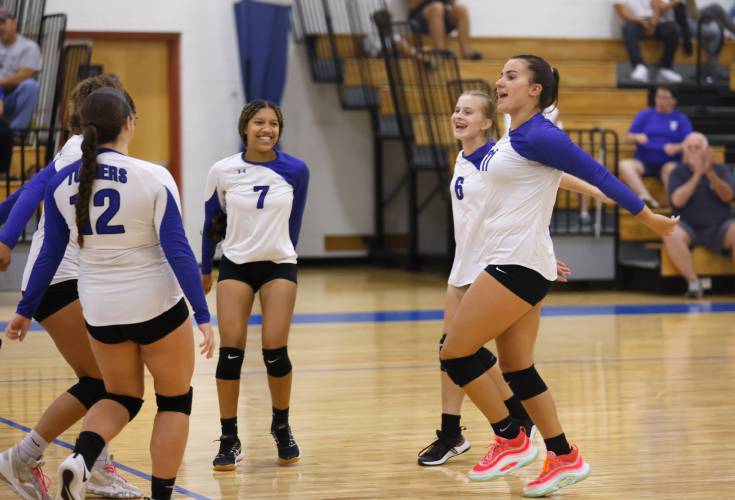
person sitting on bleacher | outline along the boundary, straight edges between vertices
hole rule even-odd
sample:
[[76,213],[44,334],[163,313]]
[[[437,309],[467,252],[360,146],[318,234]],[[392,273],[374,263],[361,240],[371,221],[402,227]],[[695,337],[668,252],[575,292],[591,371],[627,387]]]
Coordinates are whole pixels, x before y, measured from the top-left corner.
[[0,8],[0,85],[5,93],[3,118],[10,123],[12,129],[23,129],[29,126],[39,98],[39,86],[35,79],[41,68],[41,55],[39,47],[35,42],[18,33],[17,28],[17,21],[9,10],[5,8]]
[[645,64],[640,52],[640,40],[645,37],[652,37],[663,41],[664,48],[659,65],[658,80],[669,83],[678,83],[682,81],[682,76],[673,70],[673,63],[680,36],[680,30],[676,23],[662,18],[664,6],[668,4],[669,0],[611,0],[617,12],[623,20],[622,32],[623,38],[633,70],[629,78],[646,84],[649,80],[649,71]]
[[647,204],[653,208],[657,208],[659,204],[651,195],[643,182],[642,177],[660,177],[666,191],[669,174],[680,160],[684,140],[693,129],[687,116],[676,110],[677,99],[673,89],[665,86],[658,86],[655,92],[655,107],[641,110],[635,117],[629,130],[628,140],[636,145],[634,158],[624,159],[619,164],[620,178]]
[[688,135],[684,143],[685,162],[678,165],[671,174],[669,182],[668,192],[673,214],[681,217],[672,235],[663,238],[665,250],[675,266],[688,282],[687,296],[694,298],[702,298],[702,287],[694,268],[690,246],[702,245],[717,254],[722,254],[725,250],[730,251],[735,262],[735,255],[733,251],[735,243],[735,220],[732,216],[731,205],[735,192],[735,178],[727,166],[713,164],[711,151],[706,137],[702,133],[694,132]]
[[457,30],[462,59],[479,60],[483,58],[479,52],[470,50],[470,27],[469,12],[466,6],[457,4],[456,0],[407,0],[409,11],[409,19],[414,26],[415,31],[422,34],[428,34],[431,38],[435,49],[447,49],[446,35]]

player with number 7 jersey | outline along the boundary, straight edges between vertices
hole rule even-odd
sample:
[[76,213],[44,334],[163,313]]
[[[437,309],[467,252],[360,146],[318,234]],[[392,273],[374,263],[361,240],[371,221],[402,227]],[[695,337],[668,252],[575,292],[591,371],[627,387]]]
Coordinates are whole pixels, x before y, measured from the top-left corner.
[[202,283],[206,293],[212,287],[212,264],[217,242],[223,242],[217,287],[217,307],[220,348],[216,377],[220,410],[221,435],[219,449],[213,461],[214,470],[234,470],[244,456],[237,430],[237,408],[248,321],[256,295],[259,294],[263,318],[262,338],[263,354],[271,397],[273,416],[270,428],[277,448],[278,464],[292,464],[300,460],[300,450],[292,434],[288,419],[291,393],[292,369],[287,349],[288,336],[295,303],[297,285],[296,248],[307,194],[309,171],[304,162],[277,149],[283,128],[283,115],[276,104],[264,100],[253,100],[244,107],[239,118],[238,131],[245,151],[218,161],[209,171],[205,197],[205,216],[202,247]]

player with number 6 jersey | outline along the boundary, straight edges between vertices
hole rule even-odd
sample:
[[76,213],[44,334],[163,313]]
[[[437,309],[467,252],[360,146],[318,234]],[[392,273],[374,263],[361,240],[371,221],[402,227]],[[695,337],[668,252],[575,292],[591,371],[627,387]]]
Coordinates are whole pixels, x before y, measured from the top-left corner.
[[220,409],[221,436],[219,450],[213,461],[214,470],[233,470],[244,455],[237,431],[237,406],[248,322],[255,296],[259,292],[263,315],[262,348],[272,403],[271,433],[275,439],[279,464],[290,464],[299,461],[300,450],[293,437],[288,420],[292,377],[292,369],[287,350],[288,336],[296,298],[297,258],[296,248],[307,194],[309,172],[305,162],[276,149],[283,130],[283,119],[280,109],[269,101],[253,100],[242,109],[238,129],[245,151],[218,161],[210,170],[207,181],[202,250],[202,282],[206,293],[210,291],[212,282],[212,263],[217,242],[222,242],[222,254],[217,289],[218,324],[221,342],[216,376]]

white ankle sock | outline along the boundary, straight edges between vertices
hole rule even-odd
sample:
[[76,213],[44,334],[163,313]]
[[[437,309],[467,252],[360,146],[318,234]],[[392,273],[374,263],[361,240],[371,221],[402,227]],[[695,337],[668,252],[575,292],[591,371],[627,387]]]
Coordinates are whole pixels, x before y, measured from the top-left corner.
[[108,456],[108,447],[106,444],[105,446],[99,455],[94,464],[92,468],[93,470],[95,469],[99,470],[103,469],[106,463]]
[[24,462],[27,462],[32,459],[37,460],[42,456],[49,443],[34,430],[31,430],[31,432],[25,436],[21,442],[17,444],[20,459]]

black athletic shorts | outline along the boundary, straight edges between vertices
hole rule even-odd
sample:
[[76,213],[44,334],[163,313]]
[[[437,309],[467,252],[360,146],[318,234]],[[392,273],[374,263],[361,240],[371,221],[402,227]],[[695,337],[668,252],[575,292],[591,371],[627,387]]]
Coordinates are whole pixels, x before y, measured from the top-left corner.
[[43,321],[49,317],[75,301],[79,299],[76,279],[66,280],[49,286],[40,303],[33,317],[39,323]]
[[547,280],[539,273],[531,269],[517,265],[495,265],[491,264],[484,269],[487,272],[509,290],[526,302],[533,306],[539,303],[548,293],[553,282]]
[[85,321],[87,329],[92,337],[99,342],[107,344],[116,344],[129,341],[142,345],[150,344],[163,338],[189,319],[189,310],[183,297],[177,304],[167,311],[152,319],[143,322],[132,324],[100,326],[93,326]]
[[240,281],[247,284],[256,292],[265,284],[276,279],[285,279],[297,283],[297,265],[292,263],[283,263],[279,264],[269,261],[262,261],[239,264],[234,263],[223,256],[220,262],[219,275],[218,281],[230,279]]

